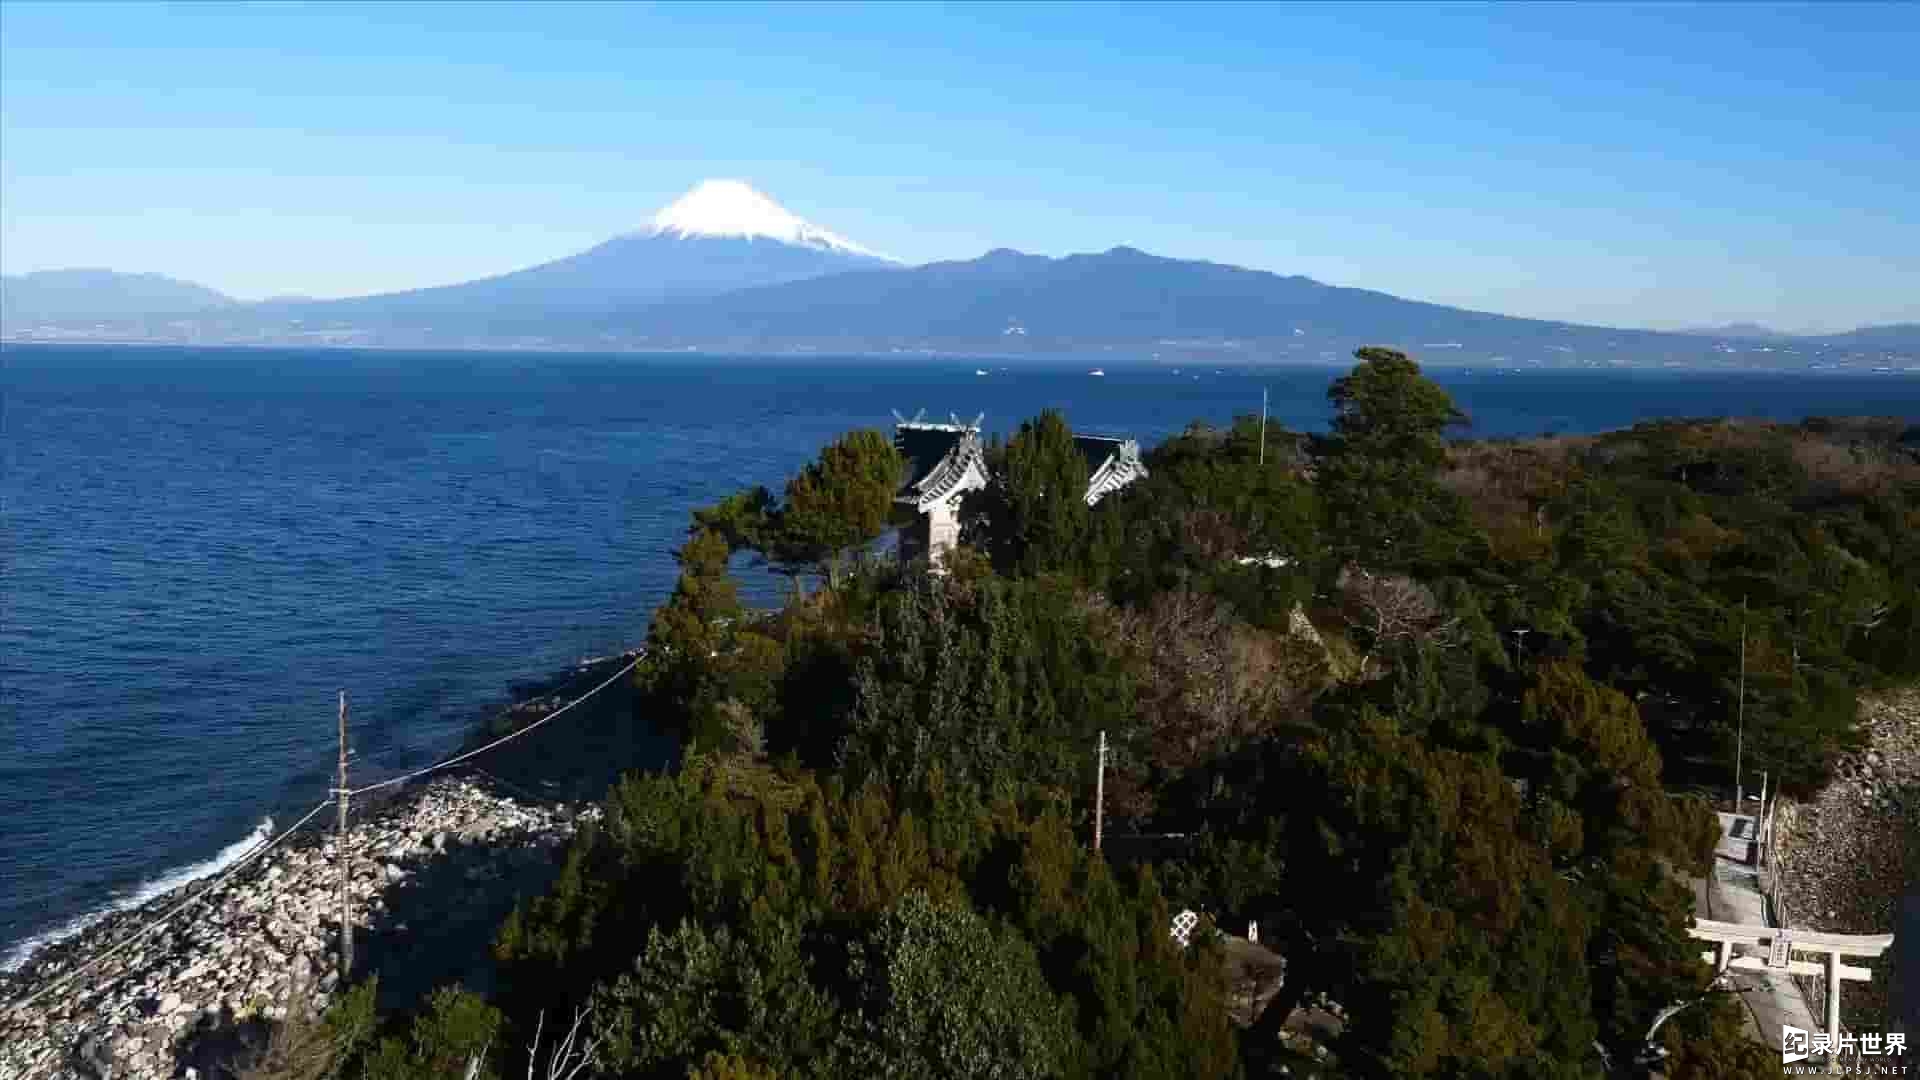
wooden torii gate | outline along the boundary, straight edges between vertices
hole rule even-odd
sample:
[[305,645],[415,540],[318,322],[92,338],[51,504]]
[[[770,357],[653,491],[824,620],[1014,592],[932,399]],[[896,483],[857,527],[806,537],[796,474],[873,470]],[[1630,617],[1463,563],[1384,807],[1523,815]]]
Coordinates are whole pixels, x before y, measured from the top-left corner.
[[[1892,944],[1896,935],[1855,935],[1796,930],[1696,919],[1690,935],[1717,944],[1716,950],[1702,954],[1702,959],[1715,965],[1716,972],[1741,971],[1825,976],[1826,1026],[1830,1045],[1838,1047],[1840,1031],[1840,988],[1842,981],[1870,981],[1872,970],[1840,963],[1843,956],[1869,958],[1881,956]],[[1766,955],[1733,956],[1733,950],[1738,944],[1766,948]],[[1793,953],[1824,954],[1820,963],[1793,959]]]

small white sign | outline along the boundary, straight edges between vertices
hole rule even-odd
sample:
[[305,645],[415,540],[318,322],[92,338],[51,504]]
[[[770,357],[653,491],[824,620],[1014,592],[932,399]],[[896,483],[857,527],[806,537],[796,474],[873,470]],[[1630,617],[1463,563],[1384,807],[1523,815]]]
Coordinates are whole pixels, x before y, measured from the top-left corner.
[[1771,938],[1768,967],[1783,970],[1789,968],[1792,949],[1790,936],[1782,929]]
[[1172,920],[1171,937],[1180,943],[1183,947],[1189,944],[1189,938],[1192,931],[1199,921],[1199,916],[1191,910],[1183,910]]

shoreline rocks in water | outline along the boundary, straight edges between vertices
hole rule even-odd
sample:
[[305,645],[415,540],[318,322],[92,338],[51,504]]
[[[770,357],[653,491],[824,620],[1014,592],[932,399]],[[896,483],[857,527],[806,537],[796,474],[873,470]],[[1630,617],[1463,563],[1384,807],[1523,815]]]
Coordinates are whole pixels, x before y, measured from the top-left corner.
[[[1863,698],[1860,716],[1866,747],[1841,762],[1832,781],[1813,800],[1795,805],[1783,800],[1776,819],[1777,897],[1790,927],[1840,933],[1895,933],[1905,938],[1920,928],[1901,924],[1903,898],[1920,894],[1920,688]],[[1920,994],[1920,973],[1901,957],[1908,952],[1897,937],[1893,951],[1877,960],[1847,960],[1874,970],[1870,983],[1847,982],[1841,994],[1842,1023],[1854,1032],[1900,1029],[1890,1011],[1890,999],[1897,985],[1908,995]]]
[[[251,1020],[280,1020],[298,998],[322,1008],[341,985],[337,962],[339,879],[333,835],[308,832],[259,857],[222,886],[203,880],[97,923],[72,938],[40,950],[16,971],[0,977],[0,1077],[161,1079],[185,1072],[184,1049],[196,1036]],[[472,898],[459,888],[408,891],[413,878],[443,881],[464,852],[471,865],[452,876],[471,889],[484,889],[514,865],[551,864],[550,854],[598,809],[536,805],[501,794],[471,780],[443,778],[397,797],[348,830],[346,839],[357,941],[407,929],[391,920],[394,899],[405,894],[414,920],[471,906]],[[15,1004],[121,942],[189,894],[205,893],[166,927],[28,1006]],[[356,975],[367,961],[356,955]]]

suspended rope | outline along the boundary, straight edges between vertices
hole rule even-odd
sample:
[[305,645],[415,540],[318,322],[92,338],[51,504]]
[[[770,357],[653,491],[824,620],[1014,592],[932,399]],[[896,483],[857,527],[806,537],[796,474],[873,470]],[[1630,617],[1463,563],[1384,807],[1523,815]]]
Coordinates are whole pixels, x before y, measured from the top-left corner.
[[[208,886],[163,912],[131,935],[74,970],[63,973],[31,994],[7,1006],[8,1010],[25,1008],[151,935],[180,913],[209,899],[238,872],[275,847],[324,810],[336,804],[330,797],[318,804],[288,828],[251,849],[227,868]],[[634,669],[645,656],[640,653],[609,677],[584,694],[533,723],[475,749],[393,778],[347,791],[353,796],[397,785],[464,762],[538,729],[588,700]]]
[[57,977],[51,982],[9,1007],[24,1008],[59,987],[97,967],[102,963],[149,936],[183,910],[209,899],[223,885],[243,868],[279,844],[323,810],[335,804],[331,799],[321,802],[291,826],[253,848],[234,862],[208,886],[165,911],[135,933],[81,966]]
[[348,794],[354,796],[396,785],[463,762],[531,732],[562,715],[595,695],[634,669],[643,658],[643,654],[636,656],[621,669],[586,693],[535,722],[475,749],[434,764],[376,783],[350,790]]

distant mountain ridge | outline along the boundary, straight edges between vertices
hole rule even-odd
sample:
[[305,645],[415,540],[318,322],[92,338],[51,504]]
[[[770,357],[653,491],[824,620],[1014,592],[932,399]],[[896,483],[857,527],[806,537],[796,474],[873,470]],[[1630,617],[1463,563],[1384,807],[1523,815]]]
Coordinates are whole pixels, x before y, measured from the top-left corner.
[[1920,323],[1896,323],[1883,325],[1863,327],[1842,333],[1819,335],[1816,340],[1838,345],[1848,345],[1864,348],[1914,348],[1920,341]]
[[691,238],[648,232],[615,237],[581,253],[498,276],[445,286],[355,298],[262,305],[253,314],[306,320],[360,322],[375,326],[416,325],[445,320],[538,320],[603,313],[623,306],[720,293],[746,287],[781,283],[878,263],[867,257],[738,237]]
[[210,289],[158,276],[70,270],[6,279],[4,318],[10,338],[122,335],[119,339],[465,347],[798,350],[1066,351],[1095,347],[1338,362],[1357,344],[1394,344],[1434,362],[1491,366],[1708,363],[1725,366],[1824,366],[1835,360],[1909,367],[1920,350],[1920,324],[1906,323],[1824,335],[1789,335],[1752,323],[1676,331],[1612,328],[1475,311],[1209,261],[1166,258],[1128,247],[1051,258],[1000,247],[977,258],[906,267],[793,213],[741,180],[708,180],[653,214],[647,225],[572,255],[504,274],[439,287],[333,300],[286,298],[243,305]]
[[240,302],[215,290],[157,273],[126,273],[103,269],[64,269],[0,276],[0,320],[53,320],[196,314],[235,308]]
[[[1712,348],[1700,335],[1515,317],[1401,298],[1394,295],[1207,261],[1166,258],[1121,245],[1103,252],[1047,258],[1001,247],[980,257],[880,272],[854,271],[627,310],[598,324],[599,331],[664,343],[720,342],[736,348],[813,342],[824,347],[859,342],[878,347],[1018,345],[1023,348],[1129,345],[1213,348],[1249,347],[1263,355],[1335,353],[1366,343],[1395,344],[1426,356],[1479,356],[1483,362],[1535,362],[1542,356],[1600,362],[1622,357],[1692,361]],[[1903,324],[1811,338],[1770,338],[1838,348],[1920,349],[1920,327]]]
[[1564,343],[1571,337],[1599,336],[1612,340],[1653,340],[1676,337],[1649,330],[1619,330],[1477,312],[1217,263],[1163,258],[1126,246],[1104,252],[1051,258],[1000,248],[974,260],[941,262],[883,272],[851,272],[634,310],[611,319],[602,327],[656,337],[717,337],[764,341],[827,339],[864,335],[875,339],[985,341],[1014,337],[1045,341],[1112,342],[1361,338],[1445,347],[1465,337]]
[[647,227],[608,240],[580,253],[505,274],[446,286],[344,299],[266,306],[258,314],[308,321],[345,322],[384,327],[447,323],[519,326],[554,319],[601,313],[622,307],[793,281],[846,270],[890,266],[884,257],[799,217],[740,180],[704,180],[654,215]]
[[1747,322],[1737,322],[1714,326],[1685,328],[1676,332],[1697,336],[1749,340],[1783,340],[1795,337],[1795,335],[1758,324]]
[[219,312],[227,329],[296,324],[345,325],[379,331],[447,325],[460,332],[578,320],[626,307],[792,281],[841,271],[896,265],[885,257],[793,213],[741,180],[704,180],[655,214],[647,225],[575,254],[507,273],[455,284],[341,299],[282,298],[245,305],[206,288],[153,275],[116,275],[103,271],[54,271],[6,281],[7,323],[99,317],[145,319],[176,314]]

